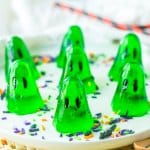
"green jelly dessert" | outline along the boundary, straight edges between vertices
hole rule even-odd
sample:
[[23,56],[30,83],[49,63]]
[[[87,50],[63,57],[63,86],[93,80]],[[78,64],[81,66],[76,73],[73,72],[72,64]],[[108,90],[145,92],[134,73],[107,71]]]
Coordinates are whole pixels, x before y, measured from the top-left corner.
[[84,133],[90,131],[92,131],[91,130],[93,126],[93,120],[88,104],[86,97],[86,95],[83,83],[81,81],[78,77],[74,77],[70,76],[64,80],[63,85],[60,91],[60,93],[58,97],[58,102],[56,110],[54,117],[53,123],[57,131],[61,133],[69,133],[73,134],[78,132],[82,132]]
[[119,81],[122,73],[122,70],[125,64],[129,62],[130,64],[130,62],[137,63],[142,65],[142,61],[141,46],[140,41],[136,34],[132,33],[128,33],[130,34],[127,34],[121,42],[119,46],[118,52],[116,57],[115,58],[114,62],[110,70],[109,71],[108,75],[110,79],[110,80],[115,81]]
[[14,61],[11,65],[9,81],[8,82],[6,93],[7,107],[10,112],[15,113],[19,115],[22,115],[34,113],[44,106],[44,103],[40,95],[38,88],[36,84],[35,78],[33,78],[32,71],[32,70],[27,61],[25,61],[21,59]]
[[58,67],[63,68],[65,66],[66,60],[66,51],[69,46],[79,46],[84,49],[85,45],[84,47],[84,39],[83,34],[79,26],[75,25],[73,26],[71,26],[68,30],[68,31],[65,35],[63,39],[59,55],[57,57],[56,62]]
[[14,35],[6,45],[5,52],[5,74],[6,80],[8,83],[10,76],[10,71],[12,64],[15,60],[22,59],[24,59],[29,65],[31,69],[33,75],[35,79],[38,79],[40,76],[40,74],[36,67],[28,50],[28,49],[23,41],[20,37],[15,36]]
[[74,75],[78,75],[81,80],[83,83],[85,87],[85,90],[87,94],[94,93],[98,88],[98,87],[95,82],[94,78],[90,70],[90,68],[87,56],[86,55],[86,54],[81,47],[69,47],[69,48],[74,50],[70,50],[70,53],[67,53],[67,61],[65,67],[63,69],[62,75],[59,84],[59,88],[61,88],[62,84],[67,76]]
[[112,106],[112,110],[122,116],[126,116],[133,117],[143,116],[144,114],[148,113],[149,109],[149,104],[146,92],[145,83],[145,77],[144,73],[143,68],[140,64],[134,63],[127,63],[124,67],[122,76],[119,81],[118,84],[117,88],[113,97],[111,105]]

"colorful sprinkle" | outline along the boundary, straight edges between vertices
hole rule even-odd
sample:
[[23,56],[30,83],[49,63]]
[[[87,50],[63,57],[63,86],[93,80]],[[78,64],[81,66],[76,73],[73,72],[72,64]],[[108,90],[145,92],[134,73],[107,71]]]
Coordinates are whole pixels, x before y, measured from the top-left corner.
[[112,133],[115,129],[117,127],[115,123],[114,125],[113,125],[108,129],[102,132],[100,132],[100,134],[99,138],[102,139],[106,138],[107,137],[111,136]]
[[1,144],[4,145],[8,145],[8,143],[6,139],[1,139]]
[[1,120],[7,120],[7,117],[2,117]]
[[25,126],[26,125],[30,125],[32,123],[28,121],[24,121]]

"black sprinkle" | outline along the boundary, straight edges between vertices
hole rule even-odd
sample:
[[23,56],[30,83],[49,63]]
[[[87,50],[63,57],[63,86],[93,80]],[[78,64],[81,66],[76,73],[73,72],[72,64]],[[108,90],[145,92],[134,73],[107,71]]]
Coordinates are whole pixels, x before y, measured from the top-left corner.
[[33,136],[36,136],[37,134],[37,132],[32,133],[29,135]]
[[73,137],[75,135],[73,134],[67,134],[68,137]]
[[96,99],[98,97],[95,96],[90,97]]
[[92,131],[94,132],[98,132],[102,129],[98,127],[99,128],[93,128]]
[[102,132],[100,132],[100,134],[99,138],[102,139],[106,138],[107,137],[111,136],[112,133],[116,127],[116,124],[113,125],[108,129]]
[[63,137],[63,134],[61,132],[60,137]]
[[41,71],[41,75],[43,76],[47,74],[46,73],[45,71]]
[[45,106],[39,110],[43,111],[50,111],[50,110],[47,105],[43,105]]
[[54,81],[50,80],[47,80],[44,82],[48,83],[52,83]]
[[124,119],[133,119],[133,117],[129,116],[120,116]]
[[77,131],[76,136],[83,135],[83,132],[78,132]]
[[34,132],[39,131],[39,128],[30,128],[29,130],[30,132]]
[[94,95],[101,95],[101,92],[95,92]]
[[95,118],[101,118],[102,117],[102,113],[98,113],[94,115],[97,117]]

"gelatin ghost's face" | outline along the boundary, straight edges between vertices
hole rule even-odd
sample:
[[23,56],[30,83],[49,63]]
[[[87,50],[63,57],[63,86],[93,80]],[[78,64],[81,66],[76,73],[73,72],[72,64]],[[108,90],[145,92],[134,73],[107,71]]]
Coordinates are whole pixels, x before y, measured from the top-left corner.
[[28,64],[22,60],[19,60],[15,61],[12,65],[12,66],[10,74],[10,82],[9,84],[10,88],[10,92],[12,96],[20,98],[23,97],[29,97],[29,96],[34,94],[35,89],[34,86],[33,87],[35,81],[31,78],[31,76],[30,69]]
[[135,34],[129,33],[131,34],[127,34],[121,43],[119,49],[120,49],[119,52],[120,50],[121,60],[124,62],[129,62],[138,63],[142,64],[141,55],[141,47],[140,42],[138,38]]
[[61,91],[59,102],[61,103],[60,106],[62,106],[63,110],[61,111],[63,116],[61,117],[66,120],[75,121],[74,119],[82,119],[82,117],[86,117],[85,116],[88,111],[87,106],[88,105],[86,101],[85,93],[84,89],[80,86],[80,80],[78,84],[75,80],[73,81],[74,80],[66,82],[65,82],[64,86],[63,84],[62,93]]
[[136,99],[135,100],[139,98],[142,98],[146,96],[144,92],[145,90],[145,85],[144,76],[143,67],[142,69],[141,65],[134,63],[130,63],[132,64],[126,64],[124,68],[123,69],[122,79],[121,84],[122,91],[120,92],[126,93],[128,98],[134,96],[132,97]]
[[74,47],[75,45],[75,47],[78,46],[84,49],[85,45],[84,47],[84,39],[83,34],[79,26],[71,26],[68,31],[67,35],[68,37],[67,38],[67,42],[68,44],[66,45],[70,45]]
[[81,80],[87,77],[91,77],[91,74],[88,62],[88,60],[82,48],[78,47],[76,47],[72,49],[69,49],[69,51],[67,51],[67,63],[66,67],[67,65],[65,76],[70,75],[68,74],[72,74],[74,75],[78,74],[78,76],[79,76]]
[[6,52],[8,56],[9,60],[14,61],[18,59],[28,58],[29,55],[28,54],[27,49],[23,41],[18,37],[16,37],[14,36],[8,44],[6,48],[6,51],[8,52]]

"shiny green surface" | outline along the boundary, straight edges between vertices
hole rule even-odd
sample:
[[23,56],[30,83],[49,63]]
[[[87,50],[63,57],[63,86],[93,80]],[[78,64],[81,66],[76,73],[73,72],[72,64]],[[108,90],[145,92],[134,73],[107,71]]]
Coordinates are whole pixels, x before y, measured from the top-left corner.
[[73,46],[79,46],[84,49],[84,39],[83,34],[79,26],[75,25],[73,26],[71,26],[68,30],[68,31],[65,35],[63,39],[59,55],[57,57],[57,61],[56,59],[57,65],[58,67],[63,68],[65,66],[66,60],[66,51],[69,46],[75,47]]
[[39,92],[39,91],[34,78],[33,78],[31,69],[27,62],[20,59],[13,62],[11,66],[10,76],[7,87],[6,93],[7,107],[9,111],[20,115],[28,114],[37,112],[39,109],[40,108],[44,106],[44,104]]
[[10,40],[6,45],[5,52],[5,72],[6,80],[8,83],[10,76],[10,71],[12,63],[16,60],[20,59],[24,59],[29,65],[31,69],[33,75],[35,79],[38,79],[40,76],[40,74],[36,68],[31,56],[30,55],[30,54],[25,44],[22,39],[16,36],[13,36]]
[[149,105],[145,87],[145,78],[143,69],[141,65],[136,63],[127,63],[123,69],[123,73],[118,83],[118,85],[111,103],[113,111],[118,113],[119,115],[124,116],[132,116],[130,117],[137,116],[142,116],[148,112],[149,110]]
[[110,79],[110,80],[115,81],[119,81],[122,73],[122,70],[125,64],[129,62],[138,63],[142,65],[141,47],[141,45],[138,37],[133,33],[128,33],[130,34],[127,34],[121,42],[119,46],[118,52],[116,56],[113,64],[108,74],[108,75]]
[[62,75],[59,83],[59,87],[60,89],[62,85],[64,81],[64,80],[67,76],[74,75],[78,75],[81,80],[83,83],[85,87],[85,90],[87,94],[94,93],[98,88],[95,82],[94,78],[91,73],[89,64],[88,59],[85,53],[81,47],[77,47],[71,48],[71,47],[69,48],[73,50],[70,50],[70,54],[69,52],[67,56],[67,61],[66,65],[63,69]]
[[60,91],[59,97],[58,98],[58,102],[56,110],[54,117],[53,123],[57,131],[61,133],[69,133],[86,132],[90,131],[93,125],[93,119],[91,113],[89,109],[88,103],[86,97],[85,91],[83,83],[78,79],[80,78],[70,77],[69,77],[64,80],[63,85]]

